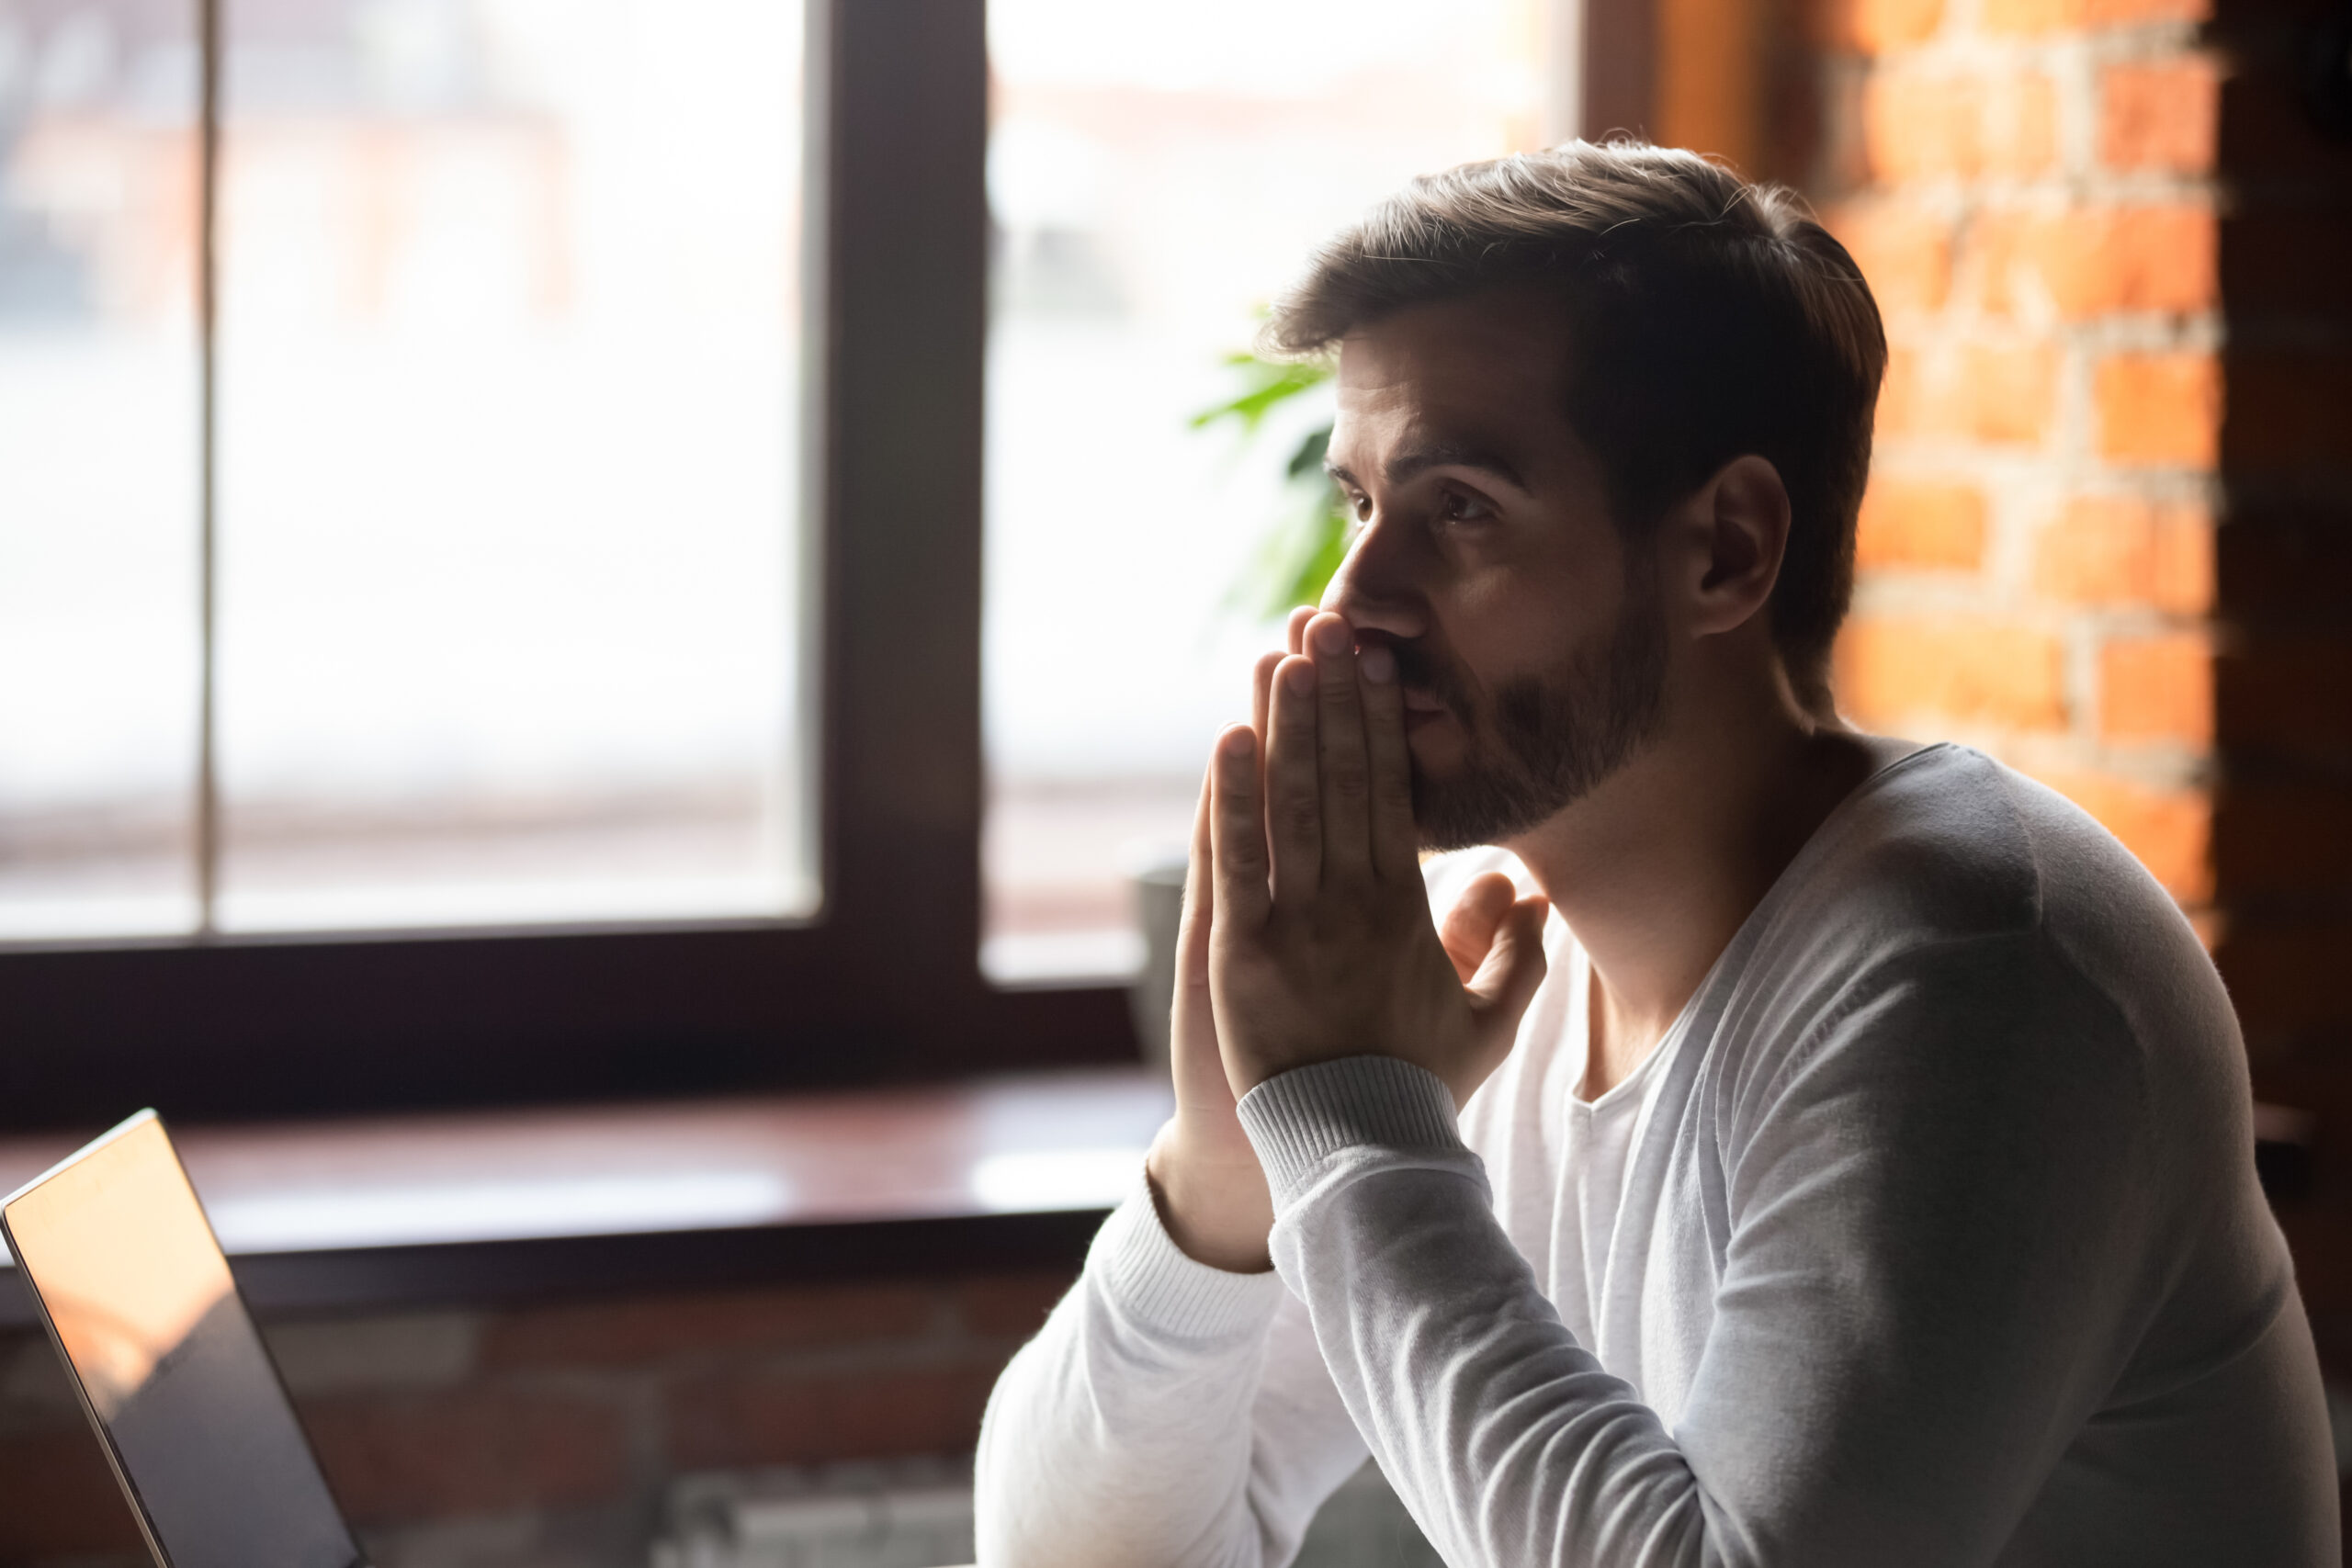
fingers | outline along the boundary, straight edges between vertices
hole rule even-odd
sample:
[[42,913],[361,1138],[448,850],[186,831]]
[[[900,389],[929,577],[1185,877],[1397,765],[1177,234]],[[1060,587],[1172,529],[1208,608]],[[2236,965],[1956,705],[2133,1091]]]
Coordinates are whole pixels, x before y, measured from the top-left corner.
[[1266,831],[1271,849],[1273,897],[1285,902],[1312,897],[1320,884],[1322,840],[1319,773],[1317,753],[1317,671],[1306,658],[1293,657],[1282,660],[1273,677],[1264,774]]
[[1355,652],[1353,632],[1343,617],[1302,605],[1290,613],[1284,631],[1292,657],[1263,655],[1252,673],[1252,728],[1261,739],[1271,871],[1275,896],[1310,895],[1326,883],[1419,876],[1418,837],[1412,823],[1409,756],[1404,741],[1402,705],[1393,653],[1381,646],[1367,671]]
[[1251,727],[1260,739],[1261,749],[1268,732],[1271,714],[1271,693],[1275,671],[1285,656],[1279,652],[1269,652],[1261,656],[1253,669]]
[[1504,1038],[1515,1033],[1520,1019],[1544,976],[1548,965],[1542,937],[1551,906],[1539,896],[1512,903],[1498,923],[1485,959],[1467,986],[1482,1032]]
[[1518,896],[1510,876],[1498,872],[1487,872],[1472,880],[1440,923],[1440,940],[1462,983],[1468,987],[1489,954],[1498,933]]
[[1206,987],[1208,976],[1208,941],[1214,919],[1214,855],[1211,822],[1214,773],[1204,773],[1193,830],[1178,941],[1177,988],[1180,1010],[1187,989]]
[[1181,1116],[1204,1111],[1229,1116],[1234,1100],[1216,1042],[1209,976],[1209,953],[1215,917],[1214,864],[1211,823],[1213,775],[1204,772],[1195,818],[1178,943],[1170,1028],[1171,1079]]
[[1286,655],[1301,655],[1305,650],[1305,627],[1317,613],[1313,605],[1301,605],[1294,608],[1287,614],[1285,630],[1285,651],[1271,651],[1260,657],[1253,670],[1252,689],[1252,725],[1262,744],[1268,733],[1272,683],[1274,672]]
[[1260,787],[1257,737],[1246,727],[1231,726],[1219,737],[1211,759],[1212,797],[1210,815],[1216,919],[1218,925],[1236,931],[1253,931],[1263,925],[1271,906],[1264,807]]
[[1318,764],[1322,881],[1326,885],[1360,885],[1368,881],[1372,869],[1367,766],[1363,705],[1352,628],[1340,615],[1319,615],[1311,622],[1306,634],[1317,679],[1317,752]]
[[1374,875],[1385,882],[1419,881],[1419,838],[1413,813],[1410,756],[1405,734],[1402,698],[1393,649],[1376,642],[1359,655],[1366,758],[1371,863]]
[[[1531,897],[1505,905],[1477,972],[1464,984],[1473,1019],[1473,1049],[1447,1079],[1459,1105],[1464,1104],[1514,1048],[1522,1017],[1544,976],[1547,964],[1543,937],[1550,906],[1543,897]],[[1482,892],[1481,919],[1489,906],[1482,902],[1490,896]]]

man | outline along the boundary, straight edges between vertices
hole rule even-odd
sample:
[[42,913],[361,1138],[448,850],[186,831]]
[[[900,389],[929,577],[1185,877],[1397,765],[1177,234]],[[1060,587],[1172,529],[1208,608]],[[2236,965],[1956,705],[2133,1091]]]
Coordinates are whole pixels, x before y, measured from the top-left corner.
[[[2064,801],[1973,751],[1862,737],[1836,718],[1826,686],[1885,348],[1875,308],[1849,257],[1791,197],[1676,152],[1581,144],[1422,179],[1325,248],[1269,328],[1276,348],[1340,355],[1331,470],[1360,526],[1321,613],[1293,617],[1290,653],[1261,664],[1254,719],[1217,741],[1197,824],[1174,1032],[1178,1108],[1071,1292],[998,1386],[978,1457],[984,1565],[1283,1563],[1324,1496],[1370,1453],[1453,1568],[1657,1564],[2310,1564],[2337,1560],[2335,1479],[2313,1353],[2285,1249],[2254,1182],[2247,1079],[2228,999],[2189,926],[2121,847]],[[1429,868],[1416,851],[1497,845]]]

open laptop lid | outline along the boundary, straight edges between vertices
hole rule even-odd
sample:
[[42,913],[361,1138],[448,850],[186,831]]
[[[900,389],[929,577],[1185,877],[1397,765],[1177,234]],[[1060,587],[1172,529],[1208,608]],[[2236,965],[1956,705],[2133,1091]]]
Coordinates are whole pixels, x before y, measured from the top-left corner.
[[143,1111],[0,1203],[0,1225],[154,1554],[163,1568],[355,1568],[365,1561],[343,1519],[185,1172],[155,1113]]

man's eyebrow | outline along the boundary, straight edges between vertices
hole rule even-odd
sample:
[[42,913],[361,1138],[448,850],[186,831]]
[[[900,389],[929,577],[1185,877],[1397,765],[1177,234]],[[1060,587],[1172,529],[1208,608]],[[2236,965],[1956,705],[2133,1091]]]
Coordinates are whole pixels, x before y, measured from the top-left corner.
[[[1442,467],[1464,468],[1490,474],[1523,492],[1528,489],[1515,464],[1497,452],[1464,442],[1438,441],[1409,448],[1394,456],[1385,466],[1385,477],[1390,485],[1402,485],[1429,469]],[[1326,469],[1334,479],[1362,490],[1361,481],[1346,467],[1326,461]]]

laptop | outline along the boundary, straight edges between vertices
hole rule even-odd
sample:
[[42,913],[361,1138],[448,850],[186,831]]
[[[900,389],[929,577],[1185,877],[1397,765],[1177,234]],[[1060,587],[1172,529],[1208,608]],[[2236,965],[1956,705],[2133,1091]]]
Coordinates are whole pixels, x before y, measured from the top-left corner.
[[344,1520],[274,1366],[238,1292],[213,1232],[158,1117],[143,1111],[0,1202],[0,1227],[160,1568],[366,1568],[366,1559]]

